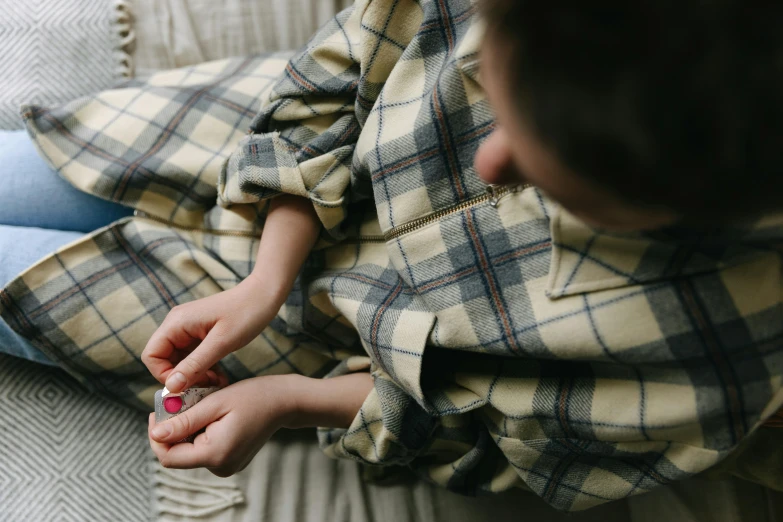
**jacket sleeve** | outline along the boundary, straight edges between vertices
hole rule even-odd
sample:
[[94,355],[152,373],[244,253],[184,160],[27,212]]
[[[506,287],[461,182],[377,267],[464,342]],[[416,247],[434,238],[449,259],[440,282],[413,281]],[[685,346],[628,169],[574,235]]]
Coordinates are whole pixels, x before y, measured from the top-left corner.
[[[455,363],[451,353],[432,356],[433,349],[425,360],[424,374],[438,377],[422,384],[424,395],[419,398],[375,363],[367,362],[374,380],[374,388],[367,397],[353,423],[348,429],[319,429],[319,441],[324,452],[330,457],[352,459],[369,466],[402,467],[413,469],[418,475],[431,482],[461,494],[474,495],[482,491],[498,492],[514,487],[525,486],[496,443],[483,416],[487,410],[488,402],[476,394],[451,382],[448,367]],[[348,373],[344,364],[335,370],[331,376]]]
[[[770,346],[760,342],[744,347],[742,356],[758,352],[768,369],[760,370],[761,363],[754,363],[753,374],[744,378],[736,392],[743,394],[747,410],[733,410],[721,400],[732,389],[726,384],[723,389],[705,381],[711,370],[707,356],[667,365],[651,360],[625,364],[600,362],[510,358],[426,347],[421,375],[422,396],[417,396],[382,369],[372,366],[375,386],[348,430],[321,430],[318,438],[328,456],[354,459],[368,465],[409,467],[426,480],[468,496],[519,488],[529,490],[560,511],[576,511],[643,493],[702,473],[723,461],[783,403],[783,389],[777,376],[781,357],[766,350]],[[737,434],[739,422],[747,427]],[[763,334],[763,324],[753,334]],[[758,376],[768,371],[767,381]]]
[[[372,186],[354,153],[364,125],[386,81],[416,32],[421,16],[421,9],[414,1],[403,5],[393,0],[357,0],[355,4],[338,15],[318,32],[306,47],[290,60],[280,78],[262,99],[262,109],[251,124],[250,132],[241,142],[224,166],[218,184],[218,204],[226,208],[235,204],[252,204],[263,212],[269,199],[282,193],[306,197],[312,202],[327,234],[324,239],[339,240],[345,237],[347,210],[350,204],[372,199]],[[396,46],[383,46],[382,59],[377,56],[382,37],[368,27],[384,23],[393,14],[401,20],[396,27]]]
[[[219,181],[218,202],[223,207],[239,204],[256,204],[261,211],[269,199],[282,193],[305,197],[311,200],[327,234],[338,240],[345,234],[342,228],[348,204],[370,198],[372,192],[368,179],[351,175],[354,152],[368,108],[372,106],[374,89],[388,76],[396,60],[392,59],[367,65],[372,47],[368,41],[372,37],[362,33],[362,20],[371,5],[370,0],[358,0],[355,5],[339,14],[316,34],[308,45],[289,61],[283,74],[263,100],[261,111],[252,122],[249,135],[242,139],[238,147],[225,165]],[[363,78],[372,72],[372,85],[364,87]]]

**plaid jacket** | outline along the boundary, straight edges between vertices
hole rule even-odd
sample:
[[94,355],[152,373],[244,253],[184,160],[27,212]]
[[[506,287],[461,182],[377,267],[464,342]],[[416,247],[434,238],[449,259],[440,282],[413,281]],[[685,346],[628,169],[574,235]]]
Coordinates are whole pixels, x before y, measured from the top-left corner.
[[349,430],[318,430],[325,452],[369,464],[408,466],[435,483],[466,494],[526,487],[560,510],[578,510],[687,478],[720,462],[781,405],[782,334],[780,220],[769,219],[750,230],[695,231],[674,229],[648,234],[607,235],[588,228],[532,187],[489,193],[472,166],[477,147],[495,126],[477,74],[481,28],[470,0],[361,0],[322,29],[309,45],[286,64],[279,56],[226,61],[169,73],[55,110],[28,107],[25,114],[40,150],[61,174],[83,190],[140,209],[139,215],[102,229],[33,266],[0,293],[0,315],[15,329],[88,385],[140,407],[149,405],[156,387],[137,357],[171,306],[232,287],[251,271],[267,201],[282,191],[310,198],[324,226],[323,238],[278,317],[258,339],[223,362],[233,378],[288,372],[325,376],[371,370],[375,385]]

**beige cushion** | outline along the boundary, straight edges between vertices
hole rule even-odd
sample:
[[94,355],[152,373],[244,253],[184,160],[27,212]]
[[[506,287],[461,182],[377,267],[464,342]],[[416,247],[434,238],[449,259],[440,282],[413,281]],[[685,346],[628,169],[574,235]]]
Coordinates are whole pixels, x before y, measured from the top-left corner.
[[352,1],[348,0],[132,0],[136,38],[136,45],[133,55],[137,75],[144,76],[155,70],[176,68],[224,58],[281,50],[296,49],[304,45],[319,27]]

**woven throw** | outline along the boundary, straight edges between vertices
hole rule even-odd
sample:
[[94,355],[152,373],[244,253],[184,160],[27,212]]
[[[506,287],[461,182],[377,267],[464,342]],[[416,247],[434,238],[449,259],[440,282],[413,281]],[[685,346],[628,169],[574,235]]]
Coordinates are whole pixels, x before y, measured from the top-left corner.
[[133,58],[136,76],[147,76],[155,71],[187,66],[221,59],[301,48],[318,29],[339,11],[353,4],[352,0],[129,0],[133,10],[136,39]]
[[119,79],[129,75],[131,70],[130,57],[123,51],[135,37],[130,26],[129,6],[122,0],[0,0],[0,94],[0,129],[11,130],[24,128],[19,112],[22,104],[53,106],[110,87]]
[[62,371],[6,356],[0,356],[0,522],[32,521],[144,521],[150,518],[151,479],[145,416],[86,392]]

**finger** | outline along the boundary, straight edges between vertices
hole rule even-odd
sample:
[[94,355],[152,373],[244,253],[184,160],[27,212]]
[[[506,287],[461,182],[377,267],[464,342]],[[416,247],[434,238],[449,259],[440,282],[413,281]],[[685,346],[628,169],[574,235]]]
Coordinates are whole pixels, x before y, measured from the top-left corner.
[[208,382],[208,387],[222,387],[220,383],[221,383],[221,377],[215,369],[212,369],[207,372]]
[[208,370],[202,379],[197,382],[190,385],[190,387],[216,387],[223,388],[228,385],[228,379],[224,376],[214,370]]
[[221,368],[220,363],[211,369],[208,373],[210,380],[210,386],[218,387],[223,388],[229,385],[229,379],[225,371]]
[[141,360],[153,376],[161,383],[165,383],[165,376],[169,373],[173,366],[169,359],[174,349],[173,345],[165,338],[159,338],[156,332],[150,340],[142,353]]
[[173,393],[178,393],[204,380],[207,371],[217,364],[225,355],[232,352],[235,347],[227,341],[226,336],[223,332],[224,328],[218,323],[210,331],[203,341],[169,373],[165,381],[166,388]]
[[[230,443],[225,439],[221,441],[217,446],[206,432],[202,432],[195,439],[193,443],[185,443],[169,446],[162,455],[161,462],[163,466],[168,468],[183,469],[224,467],[225,463],[220,459],[221,448],[218,446],[225,446]],[[215,426],[214,423],[208,430]]]
[[148,436],[150,444],[150,448],[158,459],[164,458],[170,448],[170,444],[161,443],[156,441],[152,438],[151,431],[154,428],[155,424],[154,414],[152,412],[149,417],[148,424]]
[[198,345],[201,340],[192,336],[181,322],[165,322],[156,330],[148,342],[141,356],[143,362],[154,377],[162,383],[164,383],[170,372],[181,359],[181,350],[187,350]]
[[221,388],[224,388],[230,385],[230,381],[228,377],[224,371],[221,370],[217,372],[217,377],[218,379],[216,385],[217,386]]
[[189,384],[189,388],[198,387],[211,387],[216,386],[217,378],[212,370],[208,370],[204,375],[200,377],[198,381]]
[[172,369],[183,360],[201,343],[201,339],[195,339],[186,346],[182,347],[177,347],[170,356],[169,360],[173,365]]
[[183,347],[175,347],[171,355],[168,360],[168,368],[161,371],[160,375],[157,376],[157,380],[163,384],[164,384],[175,368],[180,362],[186,358],[188,354],[200,344],[201,340],[196,339],[189,344]]
[[220,365],[215,365],[205,373],[205,374],[198,382],[190,384],[190,387],[196,387],[200,386],[207,387],[218,387],[222,388],[227,386],[229,384],[229,380],[224,371],[220,367]]
[[154,426],[151,430],[150,435],[153,440],[163,443],[175,443],[195,433],[213,422],[218,420],[225,415],[224,402],[214,396],[220,392],[215,392],[191,408],[173,418]]
[[167,468],[180,469],[192,469],[213,466],[215,458],[214,455],[216,450],[214,447],[206,444],[199,444],[183,443],[171,446],[159,459],[162,465]]

